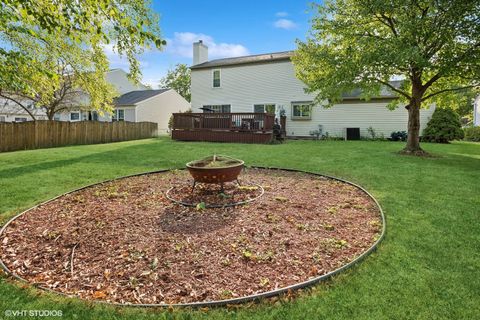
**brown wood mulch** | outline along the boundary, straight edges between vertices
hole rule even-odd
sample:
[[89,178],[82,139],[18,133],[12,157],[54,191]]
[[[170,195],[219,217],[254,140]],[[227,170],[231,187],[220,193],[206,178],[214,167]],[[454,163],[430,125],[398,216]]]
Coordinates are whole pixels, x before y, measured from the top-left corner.
[[[240,176],[243,186],[258,184],[264,188],[265,194],[253,202],[242,206],[206,209],[178,205],[167,199],[164,193],[173,186],[184,185],[190,189],[192,181],[187,171],[172,171],[126,178],[92,187],[63,196],[28,212],[11,223],[0,238],[0,257],[11,271],[32,283],[86,299],[125,303],[183,303],[229,299],[278,289],[325,274],[351,261],[369,248],[380,235],[381,221],[378,208],[372,199],[359,189],[348,184],[305,173],[260,169],[245,169]],[[227,196],[237,192],[236,198],[248,197],[257,190],[245,188],[236,191],[231,186],[226,192]]]

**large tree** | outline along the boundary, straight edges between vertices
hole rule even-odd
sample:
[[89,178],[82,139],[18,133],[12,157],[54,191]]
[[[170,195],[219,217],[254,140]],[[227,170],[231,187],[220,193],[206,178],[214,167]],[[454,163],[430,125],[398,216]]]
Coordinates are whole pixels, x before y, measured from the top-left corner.
[[167,75],[160,80],[160,87],[165,88],[171,88],[178,92],[182,96],[189,102],[191,101],[191,93],[190,89],[191,83],[191,75],[190,70],[187,65],[183,64],[177,64],[174,69],[168,70]]
[[[135,81],[139,80],[141,74],[137,57],[146,48],[154,46],[159,48],[166,43],[161,39],[157,15],[151,10],[149,1],[139,0],[118,1],[114,0],[79,1],[63,0],[54,1],[48,0],[1,0],[0,20],[0,87],[3,91],[14,92],[36,100],[41,93],[44,106],[59,88],[64,75],[57,73],[58,68],[52,68],[51,63],[45,63],[43,56],[39,56],[37,49],[44,53],[50,52],[50,58],[54,61],[62,60],[62,64],[68,64],[68,72],[74,74],[77,84],[83,83],[82,89],[94,95],[90,98],[94,101],[103,98],[100,96],[96,97],[94,87],[96,83],[87,80],[89,75],[104,76],[104,72],[109,66],[104,50],[106,46],[111,46],[115,53],[126,56],[130,64],[130,77]],[[71,60],[72,52],[90,61]]]
[[[7,41],[19,52],[26,56],[31,52],[36,53],[32,64],[27,63],[17,66],[16,81],[2,81],[0,88],[0,97],[11,101],[23,109],[35,119],[30,107],[33,106],[43,109],[49,120],[53,119],[55,114],[73,108],[81,108],[111,112],[112,101],[116,93],[113,87],[106,81],[105,74],[109,68],[108,62],[102,54],[98,55],[88,47],[80,46],[65,39],[59,32],[48,33],[44,32],[42,36],[43,41],[37,41],[31,37],[22,33],[11,33],[1,38]],[[43,68],[49,70],[53,75],[43,73]],[[41,65],[42,69],[35,69],[35,65]],[[22,82],[24,86],[16,86]],[[33,60],[23,59],[28,62]]]
[[[480,83],[480,2],[475,0],[328,0],[323,4],[315,6],[316,14],[312,21],[311,33],[305,42],[298,41],[298,49],[293,59],[297,75],[307,86],[307,92],[316,93],[316,103],[326,103],[329,107],[342,99],[342,94],[358,88],[362,90],[363,97],[367,99],[379,93],[382,87],[387,87],[399,96],[389,105],[390,109],[404,105],[408,112],[408,138],[404,153],[423,154],[419,141],[420,133],[419,110],[433,103],[446,104],[456,98],[457,93],[471,89],[477,90]],[[392,85],[390,81],[393,77],[405,79],[400,87]]]

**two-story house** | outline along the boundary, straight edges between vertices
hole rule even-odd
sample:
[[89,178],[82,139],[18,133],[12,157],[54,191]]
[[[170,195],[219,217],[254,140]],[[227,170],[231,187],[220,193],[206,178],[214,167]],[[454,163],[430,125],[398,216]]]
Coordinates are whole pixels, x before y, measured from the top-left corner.
[[[386,138],[394,131],[404,131],[407,127],[408,115],[406,109],[401,107],[391,111],[385,107],[395,96],[385,89],[380,96],[374,98],[367,102],[361,100],[359,92],[345,95],[343,102],[327,109],[319,105],[313,105],[314,96],[304,92],[305,84],[295,77],[294,67],[291,61],[293,51],[281,52],[213,60],[208,61],[208,47],[200,41],[193,44],[193,64],[191,68],[191,78],[192,112],[246,112],[264,112],[275,113],[277,117],[281,114],[286,115],[286,132],[288,136],[310,136],[313,131],[319,130],[332,136],[345,137],[347,128],[359,128],[361,136],[368,136],[367,128],[372,127],[377,134],[383,134]],[[434,111],[432,107],[421,112],[421,131],[423,129]]]

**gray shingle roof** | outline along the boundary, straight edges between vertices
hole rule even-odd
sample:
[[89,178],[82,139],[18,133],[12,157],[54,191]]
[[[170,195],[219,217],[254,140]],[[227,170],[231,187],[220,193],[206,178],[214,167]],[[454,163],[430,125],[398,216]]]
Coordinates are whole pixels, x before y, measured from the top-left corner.
[[219,59],[209,61],[189,67],[193,70],[198,69],[212,68],[223,66],[237,65],[248,64],[265,63],[277,61],[288,60],[290,59],[294,52],[295,51],[283,51],[285,52],[280,52],[264,54],[246,56],[229,58]]
[[[394,98],[398,96],[398,94],[390,89],[390,88],[386,86],[382,86],[380,90],[380,94],[372,98]],[[346,100],[355,99],[359,99],[362,93],[361,89],[356,89],[352,91],[347,93],[342,94],[342,98]],[[403,81],[404,80],[394,80],[389,82],[393,87],[398,88],[402,85]]]
[[134,105],[137,103],[152,97],[160,94],[169,90],[172,90],[167,88],[168,89],[150,90],[141,90],[133,91],[126,93],[115,99],[115,105],[119,106],[122,105]]

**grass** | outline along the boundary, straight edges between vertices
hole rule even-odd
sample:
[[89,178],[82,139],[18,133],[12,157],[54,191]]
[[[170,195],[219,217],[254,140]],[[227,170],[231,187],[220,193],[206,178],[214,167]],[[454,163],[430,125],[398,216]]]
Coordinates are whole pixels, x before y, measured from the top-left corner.
[[454,319],[474,319],[480,316],[480,144],[459,142],[448,145],[424,144],[424,149],[437,156],[432,158],[420,158],[398,155],[403,144],[391,142],[292,141],[282,145],[253,145],[173,142],[166,138],[130,142],[27,151],[0,154],[0,221],[4,222],[15,214],[35,204],[80,186],[123,175],[165,168],[182,167],[188,161],[216,153],[243,159],[249,165],[275,166],[313,171],[341,177],[364,186],[380,201],[387,217],[387,236],[378,250],[359,265],[326,283],[318,285],[292,301],[265,302],[228,309],[222,308],[208,310],[156,310],[102,306],[74,299],[63,298],[19,285],[4,276],[0,277],[0,320],[6,310],[26,310],[45,309],[62,310],[64,319],[227,319]]

